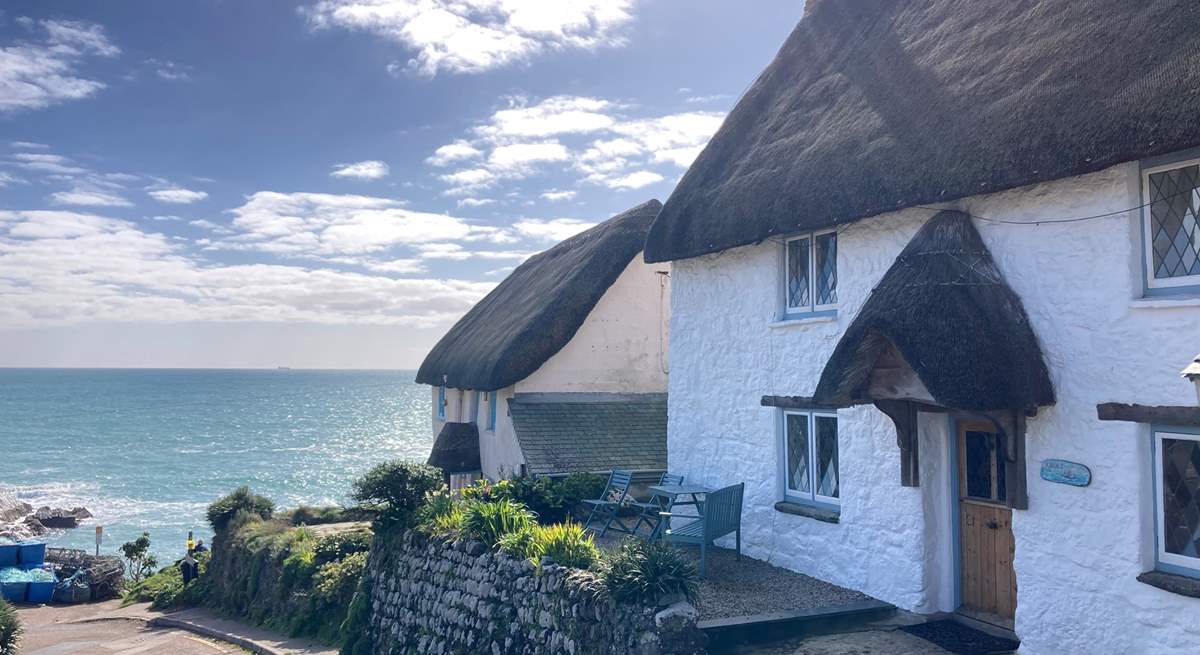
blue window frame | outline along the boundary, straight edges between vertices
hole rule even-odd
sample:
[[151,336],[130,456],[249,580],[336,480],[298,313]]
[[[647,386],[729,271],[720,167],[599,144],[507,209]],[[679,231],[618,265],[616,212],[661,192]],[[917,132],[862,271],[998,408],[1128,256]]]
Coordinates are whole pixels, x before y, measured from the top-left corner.
[[780,454],[780,472],[786,501],[836,508],[840,507],[840,480],[838,446],[838,424],[836,413],[821,411],[803,411],[783,410],[782,415]]
[[1143,259],[1145,271],[1144,283],[1146,296],[1200,292],[1200,159],[1189,159],[1142,169],[1143,215]]
[[801,235],[787,239],[785,245],[784,303],[786,316],[834,314],[837,304],[837,231],[831,230]]
[[488,406],[489,410],[486,430],[493,431],[496,429],[497,406],[499,401],[498,393],[494,391],[488,393]]
[[442,420],[446,419],[446,387],[443,385],[438,388],[437,414],[438,418]]
[[1153,444],[1155,539],[1156,568],[1166,572],[1200,579],[1200,430],[1176,427],[1155,427],[1153,431]]

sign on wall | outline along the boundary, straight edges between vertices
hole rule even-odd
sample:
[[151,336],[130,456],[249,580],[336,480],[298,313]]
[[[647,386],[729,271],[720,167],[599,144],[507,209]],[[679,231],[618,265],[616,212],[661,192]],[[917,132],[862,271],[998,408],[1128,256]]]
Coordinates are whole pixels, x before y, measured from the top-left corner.
[[1082,464],[1059,459],[1049,459],[1042,462],[1040,474],[1042,479],[1052,482],[1080,487],[1087,487],[1091,481],[1091,472],[1089,468]]

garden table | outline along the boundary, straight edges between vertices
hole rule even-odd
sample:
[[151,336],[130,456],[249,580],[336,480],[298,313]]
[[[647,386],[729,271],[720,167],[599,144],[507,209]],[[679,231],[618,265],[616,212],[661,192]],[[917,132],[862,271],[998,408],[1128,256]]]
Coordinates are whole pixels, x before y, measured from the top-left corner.
[[[671,498],[667,508],[668,513],[678,506],[695,506],[698,517],[703,516],[704,495],[711,492],[710,488],[692,484],[667,484],[663,485],[650,485],[648,489],[661,495]],[[663,528],[661,521],[650,534],[651,541],[658,536]]]

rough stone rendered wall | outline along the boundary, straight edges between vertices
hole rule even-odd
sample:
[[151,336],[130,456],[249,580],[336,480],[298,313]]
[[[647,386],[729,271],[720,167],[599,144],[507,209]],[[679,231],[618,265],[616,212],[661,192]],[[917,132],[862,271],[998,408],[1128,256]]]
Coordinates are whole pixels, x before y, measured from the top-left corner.
[[369,624],[376,654],[444,654],[538,655],[545,654],[594,655],[702,655],[704,638],[696,626],[697,611],[684,601],[661,607],[620,604],[593,595],[598,580],[591,573],[545,563],[536,570],[529,562],[491,551],[478,542],[446,542],[427,538],[413,530],[373,554],[368,572],[372,606]]

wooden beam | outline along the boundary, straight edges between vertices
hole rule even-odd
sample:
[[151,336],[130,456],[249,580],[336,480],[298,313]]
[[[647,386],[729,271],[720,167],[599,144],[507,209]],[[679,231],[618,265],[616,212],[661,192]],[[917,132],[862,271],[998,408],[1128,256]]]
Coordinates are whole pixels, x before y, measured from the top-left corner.
[[1106,421],[1121,421],[1141,423],[1152,423],[1170,425],[1193,426],[1200,426],[1200,406],[1154,406],[1118,403],[1103,403],[1097,405],[1097,412],[1099,420]]
[[901,458],[901,485],[908,487],[919,487],[919,457],[917,417],[918,406],[915,402],[903,400],[875,400],[874,406],[891,418],[897,430],[897,444],[900,450]]
[[774,407],[786,409],[835,409],[866,403],[852,403],[842,404],[822,402],[816,400],[811,397],[799,396],[780,396],[764,395],[761,399],[761,406]]

